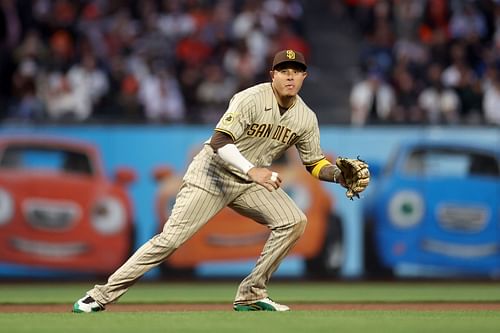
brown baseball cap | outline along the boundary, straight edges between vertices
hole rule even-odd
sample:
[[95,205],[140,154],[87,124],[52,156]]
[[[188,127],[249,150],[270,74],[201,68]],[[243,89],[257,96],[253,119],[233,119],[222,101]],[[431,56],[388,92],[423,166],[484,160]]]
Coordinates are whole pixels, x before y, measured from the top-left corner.
[[300,64],[306,71],[307,67],[303,54],[297,51],[289,49],[286,50],[282,50],[276,53],[273,60],[272,69],[275,69],[275,67],[283,63],[288,62],[292,62]]

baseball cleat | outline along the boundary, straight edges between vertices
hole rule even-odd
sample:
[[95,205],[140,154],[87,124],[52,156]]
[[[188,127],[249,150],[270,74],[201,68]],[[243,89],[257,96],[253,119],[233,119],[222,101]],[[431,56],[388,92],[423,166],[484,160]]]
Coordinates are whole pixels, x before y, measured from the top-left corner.
[[289,311],[290,309],[288,306],[280,304],[274,301],[267,297],[250,304],[234,304],[233,309],[236,311]]
[[80,299],[76,302],[74,303],[72,312],[77,313],[87,313],[103,311],[105,310],[105,307],[94,300],[91,296],[86,295]]

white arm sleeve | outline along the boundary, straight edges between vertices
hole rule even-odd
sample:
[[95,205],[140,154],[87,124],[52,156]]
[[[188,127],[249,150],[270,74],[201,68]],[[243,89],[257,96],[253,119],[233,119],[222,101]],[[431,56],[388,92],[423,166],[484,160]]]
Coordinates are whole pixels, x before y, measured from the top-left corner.
[[254,167],[254,165],[244,157],[238,149],[234,144],[227,144],[217,150],[218,155],[226,162],[237,168],[245,174],[247,174],[250,169]]

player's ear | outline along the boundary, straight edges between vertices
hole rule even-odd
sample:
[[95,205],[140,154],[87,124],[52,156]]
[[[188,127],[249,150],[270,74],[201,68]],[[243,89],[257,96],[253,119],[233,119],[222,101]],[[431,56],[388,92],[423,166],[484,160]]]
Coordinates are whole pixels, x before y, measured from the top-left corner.
[[272,81],[274,79],[275,71],[274,70],[270,70],[269,74]]

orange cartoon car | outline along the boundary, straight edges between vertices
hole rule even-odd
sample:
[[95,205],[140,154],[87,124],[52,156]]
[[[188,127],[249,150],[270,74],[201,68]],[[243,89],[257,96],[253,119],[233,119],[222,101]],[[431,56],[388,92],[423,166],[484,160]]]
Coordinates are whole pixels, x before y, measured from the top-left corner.
[[[306,268],[308,275],[320,277],[336,275],[339,271],[343,262],[343,237],[341,220],[334,212],[334,201],[321,182],[312,177],[305,169],[299,160],[296,152],[292,151],[274,164],[271,169],[280,173],[283,183],[283,188],[306,214],[308,218],[308,224],[305,232],[290,254],[292,256],[299,256],[305,259]],[[191,271],[199,264],[206,262],[250,259],[258,257],[269,234],[268,228],[238,214],[229,208],[224,208],[168,259],[165,264],[167,272],[176,271],[185,273]],[[182,180],[180,176],[175,174],[169,167],[157,167],[154,172],[154,176],[159,184],[156,200],[156,206],[160,231],[168,217]]]
[[115,173],[115,180],[111,181],[105,176],[99,153],[93,145],[61,138],[19,137],[0,139],[0,262],[72,272],[109,273],[119,266],[130,253],[133,228],[132,217],[132,204],[126,192],[125,186],[135,180],[135,172],[127,168],[118,168]]

